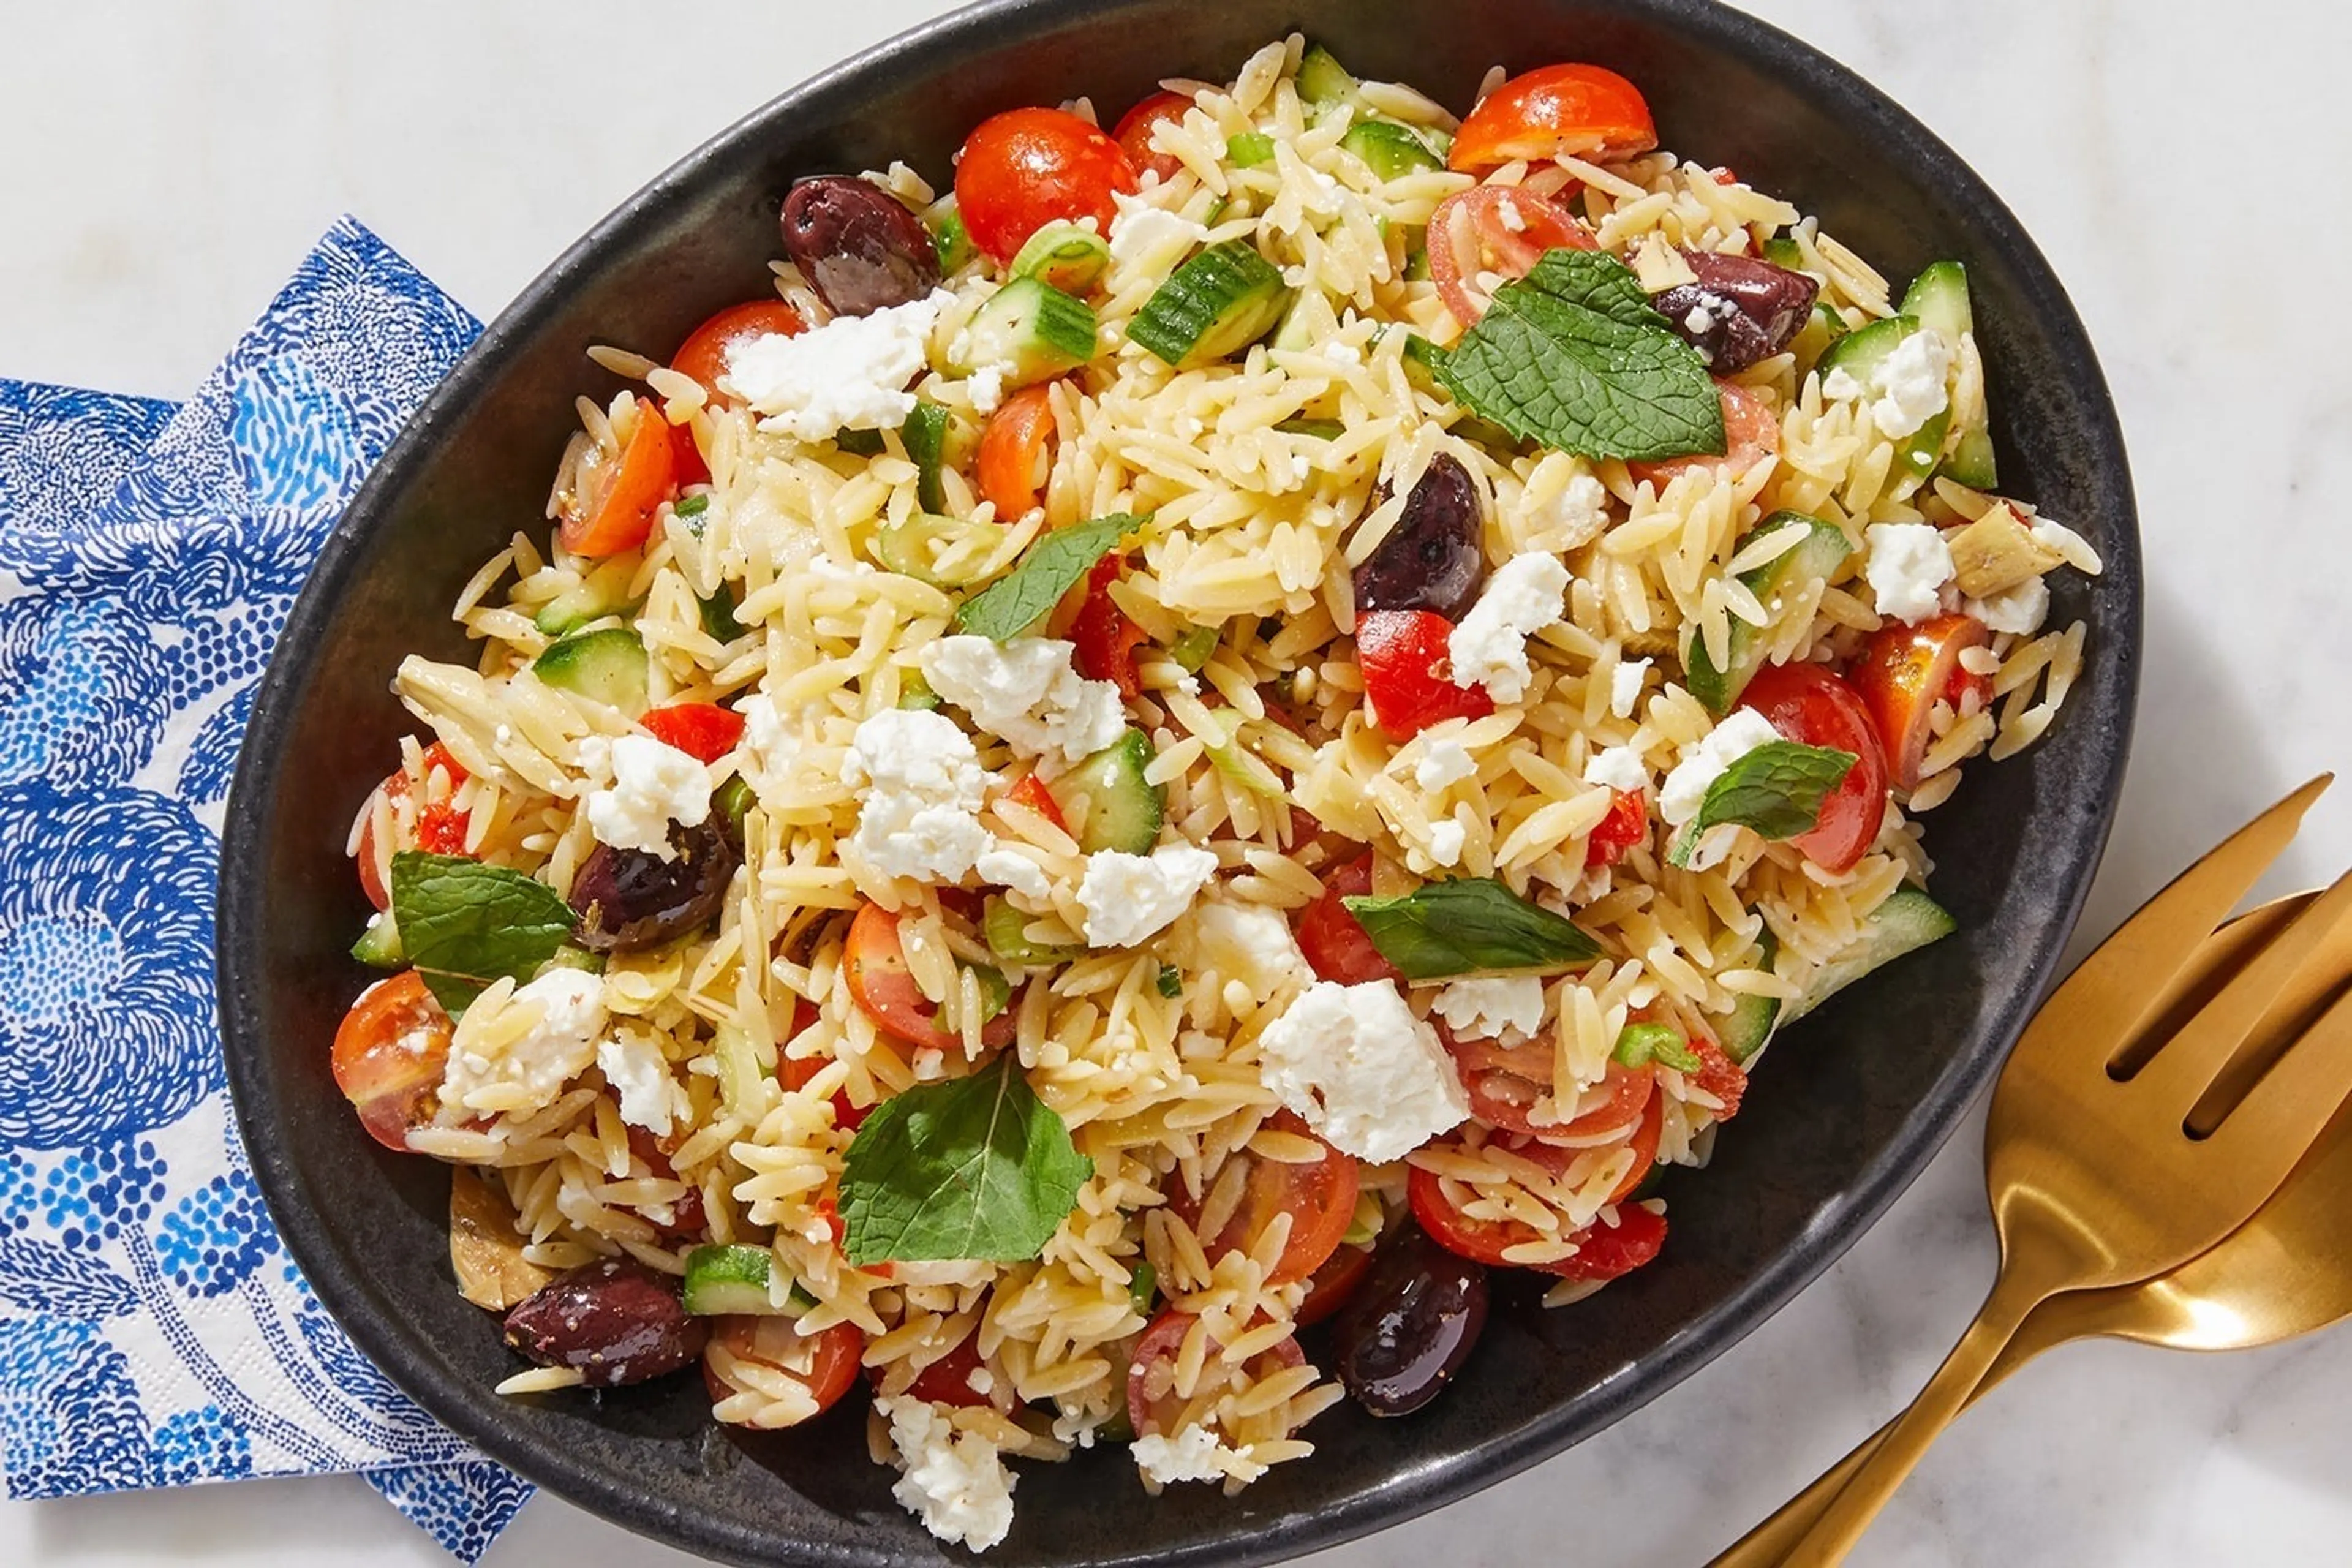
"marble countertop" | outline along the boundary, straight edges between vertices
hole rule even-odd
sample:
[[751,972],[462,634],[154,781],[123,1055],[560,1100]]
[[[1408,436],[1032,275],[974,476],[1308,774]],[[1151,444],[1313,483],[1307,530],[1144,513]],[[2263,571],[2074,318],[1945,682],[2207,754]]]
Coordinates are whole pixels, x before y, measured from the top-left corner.
[[[2345,283],[2352,219],[2336,204],[2352,139],[2339,63],[2352,48],[2352,12],[2316,0],[1989,1],[1932,14],[1862,0],[1754,0],[1749,7],[1859,68],[1941,133],[2011,202],[2069,285],[2105,360],[2133,453],[2148,559],[2144,703],[2118,824],[2077,945],[2086,946],[2228,827],[2316,770],[2352,763],[2352,658],[2343,638],[2352,536],[2335,511],[2352,468],[2338,314],[2298,297]],[[82,4],[12,9],[0,78],[20,142],[0,169],[0,374],[168,396],[185,395],[335,215],[352,210],[486,318],[587,226],[681,153],[798,78],[945,7],[932,0],[872,0],[846,10],[715,1],[675,15],[608,1],[422,0],[402,6]],[[1314,1560],[1322,1568],[1399,1568],[1441,1556],[1469,1568],[1573,1555],[1589,1568],[1701,1563],[1889,1415],[1923,1380],[1970,1316],[1995,1265],[1974,1121],[1864,1240],[1801,1298],[1697,1375],[1593,1440],[1476,1498]],[[1992,1396],[1944,1440],[1853,1559],[1857,1564],[2185,1564],[2341,1560],[2352,1533],[2352,1336],[2341,1331],[2264,1352],[2202,1358],[2108,1344],[2068,1348]],[[0,1508],[0,1562],[78,1568],[164,1563],[439,1564],[439,1551],[354,1480],[329,1478]],[[690,1563],[542,1497],[490,1554],[489,1564]],[[2268,889],[2309,885],[2352,861],[2352,793],[2326,803]],[[612,79],[613,39],[635,85]]]

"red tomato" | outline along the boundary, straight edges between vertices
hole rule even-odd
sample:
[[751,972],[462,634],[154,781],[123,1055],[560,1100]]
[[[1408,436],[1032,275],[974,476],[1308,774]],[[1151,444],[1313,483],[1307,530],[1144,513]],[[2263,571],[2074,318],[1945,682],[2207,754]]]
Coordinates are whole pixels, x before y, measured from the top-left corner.
[[1512,187],[1481,185],[1445,199],[1433,212],[1426,235],[1430,276],[1456,321],[1466,329],[1483,316],[1499,282],[1524,278],[1549,249],[1598,249],[1597,238],[1562,206],[1542,195]]
[[967,138],[959,155],[954,183],[959,207],[975,246],[1001,265],[1009,263],[1032,234],[1049,222],[1095,217],[1098,233],[1108,234],[1116,212],[1113,193],[1132,193],[1139,184],[1136,171],[1116,140],[1075,115],[1056,109],[1027,108],[1003,112],[982,122]]
[[1586,863],[1588,869],[1614,865],[1648,836],[1648,811],[1646,795],[1643,792],[1617,790],[1608,813],[1588,836]]
[[1980,682],[1979,701],[1990,692],[1990,678],[1975,676],[1960,667],[1959,657],[1967,648],[1987,646],[1990,636],[1980,622],[1965,615],[1936,616],[1914,627],[1891,618],[1876,632],[1847,678],[1869,712],[1883,746],[1894,786],[1907,790],[1918,784],[1919,770],[1931,740],[1930,721],[1936,700],[1942,699],[1957,708],[1973,682]]
[[[1493,1221],[1465,1215],[1449,1202],[1439,1177],[1417,1165],[1409,1168],[1408,1196],[1416,1219],[1434,1241],[1457,1255],[1495,1267],[1511,1267],[1503,1255],[1509,1248],[1538,1238],[1533,1227],[1518,1221]],[[1554,1263],[1528,1266],[1566,1279],[1611,1279],[1654,1258],[1665,1237],[1664,1218],[1637,1205],[1619,1207],[1617,1226],[1597,1222],[1574,1236],[1581,1249],[1575,1256]],[[1531,1144],[1518,1152],[1533,1157],[1539,1146]]]
[[1463,1215],[1446,1196],[1439,1176],[1415,1164],[1408,1172],[1408,1199],[1416,1220],[1433,1239],[1454,1254],[1494,1267],[1514,1267],[1503,1257],[1507,1248],[1538,1239],[1535,1227],[1516,1220],[1493,1221]]
[[1555,1079],[1553,1046],[1547,1040],[1533,1039],[1507,1047],[1492,1039],[1460,1039],[1440,1020],[1434,1024],[1441,1042],[1454,1058],[1475,1117],[1486,1125],[1524,1134],[1539,1131],[1530,1118],[1537,1100],[1551,1090]]
[[1091,570],[1077,615],[1068,633],[1076,649],[1075,659],[1080,673],[1090,679],[1112,681],[1124,700],[1135,698],[1140,690],[1136,648],[1149,641],[1148,635],[1119,608],[1109,594],[1109,585],[1118,580],[1125,564],[1117,554],[1107,555]]
[[1010,524],[1037,507],[1050,471],[1049,447],[1056,431],[1050,406],[1050,383],[1041,383],[1014,393],[1000,405],[985,426],[975,456],[975,479],[982,498],[993,505],[997,521]]
[[1654,1167],[1662,1134],[1665,1099],[1664,1095],[1653,1095],[1634,1131],[1630,1145],[1634,1155],[1633,1163],[1611,1196],[1610,1203],[1623,1204],[1640,1186]]
[[640,721],[652,737],[708,764],[715,762],[735,748],[742,735],[746,721],[740,713],[711,703],[679,702],[647,712]]
[[1137,102],[1118,123],[1112,134],[1139,174],[1156,174],[1162,184],[1173,178],[1184,166],[1175,156],[1154,151],[1150,144],[1152,133],[1160,122],[1171,121],[1180,122],[1194,103],[1192,98],[1171,91],[1161,91]]
[[1570,63],[1539,68],[1507,80],[1480,102],[1463,123],[1449,153],[1449,165],[1457,171],[1478,172],[1517,160],[1544,161],[1565,154],[1593,162],[1621,159],[1655,148],[1658,133],[1643,93],[1622,76],[1599,66]]
[[1337,1249],[1310,1279],[1308,1292],[1295,1313],[1295,1322],[1302,1328],[1331,1317],[1346,1304],[1370,1270],[1374,1256],[1371,1248],[1344,1245]]
[[[845,949],[849,989],[856,1003],[879,1028],[916,1047],[961,1053],[962,1036],[943,1031],[937,1024],[938,1006],[925,996],[909,970],[901,947],[898,916],[866,902],[854,921]],[[983,1026],[982,1040],[989,1047],[1002,1047],[1012,1040],[1018,1022],[1009,1007]]]
[[[1174,1365],[1185,1340],[1197,1318],[1172,1308],[1163,1310],[1147,1329],[1137,1344],[1130,1364],[1128,1389],[1129,1421],[1137,1436],[1159,1435],[1181,1412],[1185,1402],[1174,1390]],[[1287,1337],[1248,1361],[1240,1374],[1252,1382],[1279,1371],[1304,1365],[1304,1357],[1295,1340]],[[1227,1374],[1214,1353],[1204,1358],[1202,1384]]]
[[723,408],[733,402],[717,387],[719,376],[725,372],[729,349],[738,342],[767,335],[797,335],[807,325],[795,307],[772,298],[730,306],[714,314],[695,329],[673,357],[671,367],[701,384],[712,401]]
[[1575,1235],[1580,1250],[1573,1257],[1544,1267],[1543,1271],[1570,1280],[1604,1281],[1615,1279],[1654,1259],[1662,1249],[1668,1226],[1664,1216],[1635,1204],[1619,1206],[1615,1226],[1599,1221]]
[[1635,481],[1646,481],[1661,490],[1677,475],[1709,467],[1737,476],[1780,449],[1780,430],[1769,405],[1759,394],[1736,383],[1717,381],[1727,447],[1722,455],[1700,454],[1626,465]]
[[[709,1344],[791,1376],[807,1388],[820,1413],[836,1404],[856,1380],[865,1337],[854,1323],[837,1323],[808,1337],[801,1334],[789,1315],[727,1315],[712,1319]],[[706,1351],[704,1370],[706,1386],[715,1404],[737,1392],[722,1380]]]
[[1612,1141],[1637,1124],[1655,1097],[1655,1072],[1647,1066],[1632,1069],[1612,1060],[1598,1086],[1608,1097],[1588,1110],[1584,1110],[1564,1125],[1541,1130],[1539,1134],[1548,1141],[1556,1140],[1565,1146],[1587,1147]]
[[1713,1037],[1702,1033],[1686,1040],[1686,1047],[1701,1060],[1699,1069],[1685,1075],[1688,1082],[1723,1102],[1717,1120],[1727,1121],[1736,1115],[1741,1105],[1748,1079],[1745,1070],[1730,1059]]
[[[780,1050],[777,1071],[779,1080],[788,1090],[804,1088],[830,1058],[815,1057],[793,1058]],[[836,1090],[830,1100],[838,1127],[855,1132],[875,1108],[856,1106],[849,1100],[845,1089]],[[797,998],[786,1038],[787,1044],[816,1020],[817,1011],[805,998]],[[836,1243],[839,1238],[836,1215]]]
[[1789,841],[1802,854],[1828,871],[1842,872],[1852,868],[1875,841],[1883,820],[1888,785],[1886,763],[1870,713],[1851,686],[1822,666],[1809,664],[1764,667],[1749,682],[1738,705],[1761,713],[1783,737],[1807,745],[1839,749],[1858,758],[1839,786],[1825,798],[1815,828]]
[[1296,933],[1303,954],[1319,979],[1350,985],[1382,979],[1402,982],[1402,975],[1381,953],[1341,900],[1368,895],[1371,889],[1372,859],[1370,851],[1335,868],[1324,878],[1324,891],[1300,912]]
[[697,443],[692,426],[688,424],[669,426],[673,455],[674,481],[680,489],[692,485],[708,483],[712,476]]
[[[1247,1165],[1244,1193],[1233,1214],[1215,1236],[1200,1238],[1212,1264],[1229,1251],[1248,1251],[1277,1214],[1288,1213],[1292,1224],[1286,1245],[1266,1283],[1285,1284],[1309,1278],[1332,1256],[1350,1225],[1358,1198],[1356,1159],[1326,1144],[1323,1157],[1311,1163],[1290,1163],[1263,1159],[1244,1149],[1230,1157]],[[1197,1226],[1203,1202],[1180,1183],[1170,1200],[1172,1211]],[[1314,1137],[1301,1119],[1285,1110],[1268,1123],[1278,1131]]]
[[406,1152],[408,1131],[432,1120],[451,1043],[452,1025],[415,971],[409,971],[373,984],[357,999],[337,1029],[331,1054],[331,1069],[339,1088],[354,1106],[366,1131],[385,1147]]
[[1454,625],[1444,617],[1428,610],[1371,611],[1358,616],[1355,633],[1357,658],[1364,677],[1370,717],[1388,735],[1402,742],[1434,723],[1452,718],[1478,719],[1493,712],[1494,701],[1484,688],[1457,686],[1450,678],[1450,638]]
[[[978,1346],[979,1334],[976,1328],[953,1348],[918,1373],[905,1393],[928,1403],[975,1408],[992,1404],[989,1397],[975,1391],[971,1384],[971,1375],[983,1365]],[[866,1368],[869,1384],[878,1390],[883,1383],[887,1368],[877,1365]]]
[[[430,854],[463,855],[469,827],[469,813],[453,806],[446,796],[430,801],[415,812],[414,822],[415,847]],[[379,868],[373,828],[374,801],[373,795],[364,809],[365,819],[355,858],[362,890],[378,910],[389,910],[390,898]],[[470,776],[441,742],[436,742],[423,752],[423,769],[428,780],[436,769],[446,775],[448,791],[453,792]],[[379,787],[379,794],[395,802],[408,797],[413,786],[404,769],[389,775]]]
[[[671,1218],[666,1223],[650,1215],[644,1215],[666,1238],[675,1243],[703,1238],[708,1220],[699,1189],[688,1184],[683,1194],[671,1206]],[[633,1125],[627,1129],[627,1141],[632,1152],[646,1164],[653,1176],[665,1180],[679,1179],[667,1152],[651,1131]]]
[[1065,815],[1039,776],[1032,773],[1024,775],[1007,791],[1006,798],[1036,813],[1066,835],[1068,826]]
[[593,557],[608,556],[641,545],[649,534],[658,509],[675,492],[675,455],[668,424],[648,405],[644,405],[627,444],[582,503],[578,514],[565,517],[560,531],[561,542],[572,553]]

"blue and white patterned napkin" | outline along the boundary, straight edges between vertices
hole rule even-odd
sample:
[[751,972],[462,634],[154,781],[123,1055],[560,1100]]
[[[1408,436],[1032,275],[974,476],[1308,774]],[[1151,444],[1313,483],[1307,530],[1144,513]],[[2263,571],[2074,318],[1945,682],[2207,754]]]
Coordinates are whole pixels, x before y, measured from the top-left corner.
[[0,1463],[11,1498],[40,1498],[250,1477],[356,1470],[462,1560],[475,1562],[531,1493],[529,1485],[465,1446],[401,1394],[329,1320],[278,1244],[230,1118],[214,1006],[212,921],[219,827],[239,741],[264,660],[327,529],[401,426],[480,330],[474,319],[352,219],[328,234],[221,367],[182,405],[0,381]]

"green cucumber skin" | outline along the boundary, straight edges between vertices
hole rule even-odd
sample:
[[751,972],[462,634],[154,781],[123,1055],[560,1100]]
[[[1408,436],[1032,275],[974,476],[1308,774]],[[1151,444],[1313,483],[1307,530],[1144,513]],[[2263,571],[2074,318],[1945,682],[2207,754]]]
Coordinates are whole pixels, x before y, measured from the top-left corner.
[[1229,137],[1226,147],[1226,161],[1233,166],[1239,169],[1256,167],[1273,162],[1275,155],[1272,137],[1260,132],[1244,132]]
[[406,966],[404,950],[392,914],[386,910],[372,920],[350,950],[352,958],[373,968],[394,971]]
[[1015,257],[1011,268],[1013,278],[1034,277],[1049,286],[1075,296],[1083,294],[1099,279],[1110,263],[1110,251],[1102,237],[1074,223],[1062,222],[1045,225],[1031,236]]
[[635,630],[614,627],[575,634],[551,644],[533,663],[533,671],[542,682],[613,707],[634,717],[646,705],[648,662],[644,644]]
[[1802,271],[1801,250],[1794,239],[1783,237],[1777,237],[1765,242],[1761,247],[1761,258],[1766,261],[1791,271]]
[[[1725,1054],[1736,1064],[1743,1067],[1760,1051],[1769,1037],[1782,1006],[1779,998],[1742,994],[1720,1029],[1718,1042]],[[1771,971],[1778,953],[1778,942],[1768,925],[1759,932],[1758,956],[1752,967],[1768,972]]]
[[[1852,553],[1853,547],[1842,530],[1822,520],[1789,510],[1772,514],[1754,531],[1765,533],[1795,521],[1810,524],[1813,531],[1808,538],[1774,561],[1739,574],[1739,581],[1769,608],[1773,597],[1799,570],[1822,574]],[[1688,690],[1718,717],[1728,711],[1762,662],[1755,651],[1758,629],[1733,616],[1730,628],[1728,670],[1716,670],[1701,639],[1695,635],[1685,659]]]
[[1955,932],[1958,922],[1923,891],[1907,886],[1892,894],[1865,921],[1864,932],[1848,951],[1818,968],[1801,997],[1787,1004],[1778,1023],[1783,1026],[1805,1016],[1843,989],[1885,964]]
[[981,307],[966,330],[971,370],[989,363],[1004,365],[1007,388],[1024,385],[1074,370],[1092,359],[1099,344],[1098,321],[1093,308],[1033,277],[1009,282]]
[[901,438],[909,458],[919,466],[919,502],[924,512],[938,513],[946,511],[946,500],[941,477],[942,456],[950,421],[948,411],[937,404],[919,401],[901,427]]
[[1017,910],[1002,896],[991,895],[984,907],[982,934],[992,952],[1007,963],[1026,967],[1051,966],[1083,956],[1085,950],[1032,942],[1024,934],[1030,917]]
[[1309,47],[1302,57],[1296,77],[1297,90],[1303,104],[1318,116],[1341,105],[1358,100],[1359,80],[1340,64],[1328,50],[1319,44]]
[[636,559],[633,556],[605,560],[586,574],[580,583],[549,601],[535,616],[534,627],[550,637],[562,637],[607,616],[624,613],[631,604],[626,592],[636,569]]
[[[1901,342],[1925,327],[1919,319],[1907,313],[1875,321],[1833,341],[1822,353],[1815,367],[1823,377],[1841,367],[1858,381],[1867,382],[1874,371]],[[1949,406],[1931,418],[1904,442],[1900,462],[1914,476],[1924,479],[1935,471],[1949,426]]]
[[1391,121],[1366,120],[1352,124],[1341,139],[1340,146],[1361,161],[1384,183],[1412,174],[1444,169],[1444,163],[1413,131]]
[[1952,451],[1937,471],[1939,475],[1969,488],[1980,490],[1990,490],[1999,485],[1997,463],[1989,430],[1978,424],[1963,429]]
[[1081,795],[1087,803],[1084,824],[1076,836],[1081,848],[1089,853],[1111,850],[1140,855],[1149,853],[1157,841],[1165,816],[1165,790],[1144,777],[1154,752],[1142,731],[1130,728],[1116,742],[1086,759],[1058,781],[1055,793],[1058,800]]
[[1279,321],[1291,297],[1277,269],[1244,240],[1235,239],[1202,249],[1177,268],[1129,323],[1128,339],[1175,368],[1192,366],[1223,359],[1254,342]]
[[772,1315],[782,1310],[772,1304],[770,1291],[772,1256],[766,1248],[738,1245],[709,1244],[694,1247],[688,1255],[681,1298],[688,1313],[695,1315],[733,1314]]
[[[1921,272],[1904,295],[1900,310],[1944,335],[1957,348],[1961,336],[1973,337],[1973,311],[1964,264],[1948,259],[1934,263]],[[1960,426],[1948,454],[1936,472],[1970,489],[1990,489],[1999,484],[1997,465],[1989,430],[1981,418]]]

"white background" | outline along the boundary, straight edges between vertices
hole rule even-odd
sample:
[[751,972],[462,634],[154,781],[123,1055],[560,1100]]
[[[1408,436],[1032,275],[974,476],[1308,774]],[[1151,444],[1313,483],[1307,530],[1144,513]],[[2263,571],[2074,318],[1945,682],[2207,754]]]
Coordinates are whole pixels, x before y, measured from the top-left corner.
[[[2352,54],[2352,12],[2325,0],[1979,0],[1970,5],[1759,0],[1751,7],[1863,71],[1940,132],[2012,204],[2074,292],[2113,381],[2134,459],[2147,552],[2148,608],[2139,736],[2115,837],[2079,944],[2104,932],[2180,865],[2298,779],[2352,760],[2347,496],[2352,220],[2343,202],[2352,137],[2342,62]],[[790,83],[945,7],[929,0],[865,0],[847,5],[447,0],[385,5],[9,3],[0,24],[0,96],[13,132],[0,165],[0,374],[184,397],[339,212],[352,211],[486,319],[579,233],[678,155]],[[1942,1443],[1854,1561],[1870,1564],[2177,1564],[2346,1562],[2352,1546],[2352,1336],[2338,1333],[2266,1352],[2201,1359],[2112,1344],[2069,1348],[1990,1399]],[[1880,1421],[1920,1383],[1971,1312],[1993,1266],[1972,1122],[1883,1224],[1797,1302],[1684,1385],[1577,1450],[1454,1508],[1316,1560],[1326,1568],[1575,1561],[1582,1568],[1701,1563]],[[438,1564],[438,1549],[353,1479],[266,1482],[0,1509],[0,1563]],[[688,1563],[541,1497],[489,1557],[490,1565]],[[2319,814],[2272,887],[2308,884],[2352,861],[2352,788]]]

